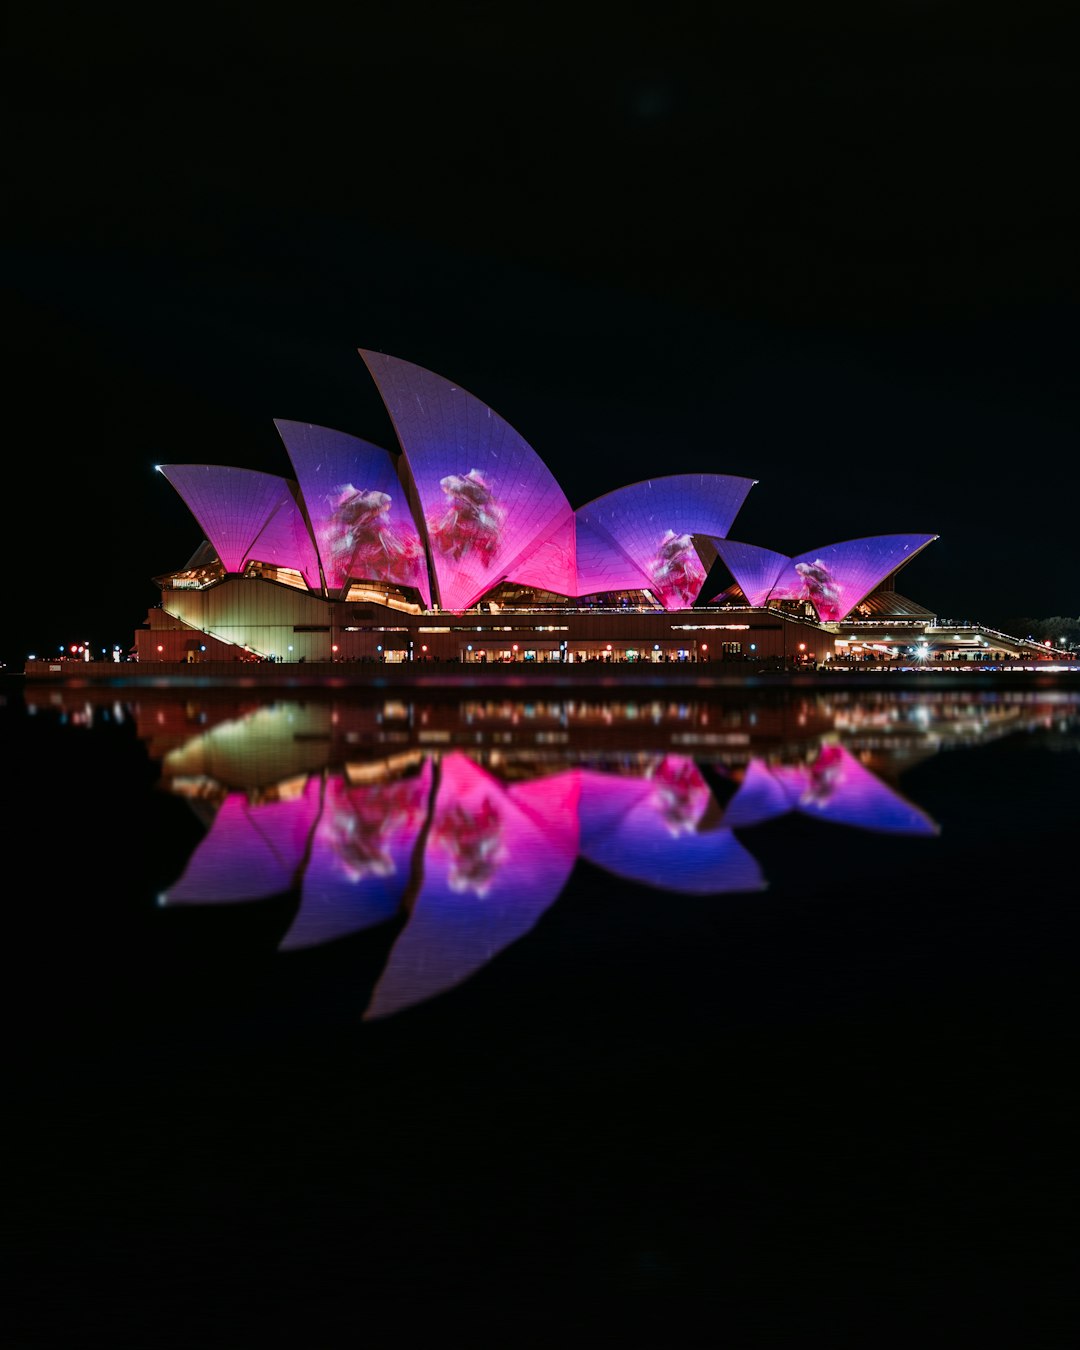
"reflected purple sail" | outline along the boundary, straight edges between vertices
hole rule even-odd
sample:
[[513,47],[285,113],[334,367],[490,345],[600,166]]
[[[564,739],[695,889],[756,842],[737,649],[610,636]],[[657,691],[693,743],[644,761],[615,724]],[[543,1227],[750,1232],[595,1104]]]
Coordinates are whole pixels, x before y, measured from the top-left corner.
[[581,852],[584,857],[616,875],[672,891],[701,894],[762,889],[766,885],[759,865],[727,828],[701,829],[714,800],[694,761],[678,756],[665,756],[642,777],[621,777],[587,771],[581,773]]
[[794,810],[828,822],[884,832],[930,835],[939,833],[937,825],[928,816],[881,781],[841,745],[822,746],[811,763],[800,765],[769,765],[758,759],[750,760],[739,789],[726,808],[723,821],[732,829],[746,828]]
[[288,951],[337,939],[393,918],[405,899],[413,857],[428,808],[432,769],[428,761],[417,777],[351,788],[340,775],[328,779],[323,807],[315,829],[310,860],[304,873],[300,909],[279,947]]

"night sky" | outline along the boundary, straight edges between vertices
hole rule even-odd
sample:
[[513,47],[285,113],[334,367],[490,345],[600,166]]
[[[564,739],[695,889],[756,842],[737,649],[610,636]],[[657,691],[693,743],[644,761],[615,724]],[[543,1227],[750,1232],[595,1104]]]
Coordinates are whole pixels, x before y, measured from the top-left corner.
[[433,369],[485,400],[527,439],[574,504],[652,474],[710,470],[757,478],[731,536],[792,554],[858,535],[928,531],[941,535],[905,572],[900,588],[944,617],[991,620],[1080,613],[1076,369],[1078,286],[1074,124],[1077,86],[1067,4],[1008,7],[889,1],[874,5],[663,5],[619,8],[496,5],[299,7],[290,22],[254,6],[183,7],[162,16],[62,4],[9,13],[5,75],[9,137],[4,196],[7,530],[13,529],[0,657],[14,666],[65,641],[127,645],[159,593],[151,578],[184,565],[202,535],[155,463],[210,462],[291,474],[274,417],[324,424],[394,448],[388,417],[356,349],[380,350]]

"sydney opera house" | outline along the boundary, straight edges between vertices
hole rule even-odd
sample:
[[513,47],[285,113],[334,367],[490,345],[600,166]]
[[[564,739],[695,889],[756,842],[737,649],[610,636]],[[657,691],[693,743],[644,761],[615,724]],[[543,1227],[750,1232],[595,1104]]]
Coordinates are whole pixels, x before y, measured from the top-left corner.
[[[938,536],[903,532],[827,544],[793,557],[739,538],[735,520],[756,480],[719,473],[670,474],[619,487],[575,509],[537,452],[494,410],[450,380],[402,359],[363,349],[360,354],[388,411],[398,445],[386,448],[327,427],[283,420],[275,422],[293,470],[291,477],[206,463],[158,466],[189,509],[204,539],[184,567],[155,579],[162,596],[137,634],[132,654],[143,663],[246,661],[516,663],[761,661],[821,664],[925,637],[936,616],[896,591],[897,574]],[[991,652],[984,638],[974,650]]]

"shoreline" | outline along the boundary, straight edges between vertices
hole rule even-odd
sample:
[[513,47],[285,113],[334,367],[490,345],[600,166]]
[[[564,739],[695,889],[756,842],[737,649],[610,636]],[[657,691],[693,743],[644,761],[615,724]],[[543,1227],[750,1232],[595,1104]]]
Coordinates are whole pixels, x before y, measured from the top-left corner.
[[106,662],[87,663],[43,661],[7,674],[37,687],[106,687],[292,689],[309,687],[390,690],[414,689],[571,690],[702,690],[756,687],[798,688],[877,685],[892,688],[932,688],[955,679],[998,687],[1057,683],[1080,675],[1080,663],[996,667],[960,662],[923,669],[908,667],[845,667],[793,671],[704,663],[658,666],[634,663],[573,665],[554,663],[465,667],[432,663],[388,666],[357,663],[206,663],[176,667]]

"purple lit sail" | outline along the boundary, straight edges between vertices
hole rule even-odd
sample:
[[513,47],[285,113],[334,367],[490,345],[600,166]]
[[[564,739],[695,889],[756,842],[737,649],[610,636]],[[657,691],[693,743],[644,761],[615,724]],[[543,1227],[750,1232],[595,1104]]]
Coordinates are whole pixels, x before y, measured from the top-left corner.
[[759,607],[773,600],[790,600],[812,604],[820,620],[827,622],[843,619],[891,573],[907,563],[939,536],[930,534],[900,534],[860,538],[825,546],[790,558],[756,546],[717,538],[716,549],[751,604]]
[[616,589],[648,589],[667,610],[689,607],[697,598],[707,573],[695,546],[693,535],[725,536],[755,480],[727,475],[701,473],[666,476],[620,488],[580,507],[576,515],[578,526],[578,596]]
[[389,411],[420,501],[441,608],[458,611],[467,608],[503,579],[515,579],[563,594],[574,594],[575,555],[574,516],[564,493],[538,455],[509,424],[474,396],[440,376],[408,362],[362,349],[361,354]]
[[716,539],[714,543],[721,558],[739,585],[749,605],[762,608],[766,603],[773,588],[785,567],[790,566],[792,560],[787,556],[759,546],[728,540]]
[[648,577],[642,570],[608,534],[592,527],[579,511],[576,517],[576,550],[577,564],[576,595],[601,594],[612,591],[639,590],[648,586]]

